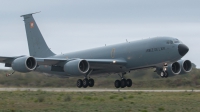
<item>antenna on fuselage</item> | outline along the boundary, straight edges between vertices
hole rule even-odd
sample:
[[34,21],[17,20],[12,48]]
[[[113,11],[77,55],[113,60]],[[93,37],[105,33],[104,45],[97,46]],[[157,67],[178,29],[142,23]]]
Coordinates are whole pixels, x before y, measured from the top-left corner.
[[128,42],[127,38],[126,41],[127,42]]

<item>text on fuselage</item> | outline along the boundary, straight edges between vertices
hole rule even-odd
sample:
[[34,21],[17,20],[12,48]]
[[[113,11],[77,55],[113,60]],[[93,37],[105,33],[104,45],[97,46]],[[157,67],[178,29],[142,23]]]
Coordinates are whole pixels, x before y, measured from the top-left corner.
[[151,48],[146,50],[146,52],[152,52],[161,51],[165,50],[165,47],[160,47],[156,48]]

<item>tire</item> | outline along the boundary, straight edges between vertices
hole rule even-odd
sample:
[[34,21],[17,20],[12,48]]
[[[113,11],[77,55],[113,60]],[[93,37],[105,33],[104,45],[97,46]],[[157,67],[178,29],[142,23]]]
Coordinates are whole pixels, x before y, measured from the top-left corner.
[[131,79],[127,79],[126,81],[126,85],[127,87],[131,87],[132,85],[132,80]]
[[80,79],[78,79],[77,82],[77,87],[81,88],[83,85],[83,81]]
[[168,76],[168,72],[166,70],[165,75],[164,77],[167,78]]
[[121,81],[120,80],[116,80],[114,84],[116,88],[122,87],[121,86]]
[[121,82],[121,88],[122,88],[126,87],[127,81],[126,83],[126,79],[122,79]]
[[94,85],[94,79],[89,79],[89,84],[88,82],[89,87],[93,87]]
[[88,79],[84,79],[83,82],[83,87],[86,88],[88,87],[89,81]]
[[160,74],[160,75],[163,79],[165,76],[165,72],[163,70]]

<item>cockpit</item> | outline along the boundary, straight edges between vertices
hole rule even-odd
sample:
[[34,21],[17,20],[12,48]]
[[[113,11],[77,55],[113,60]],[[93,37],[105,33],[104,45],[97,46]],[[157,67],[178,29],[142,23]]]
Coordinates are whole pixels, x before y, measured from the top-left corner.
[[173,39],[175,40],[168,40],[167,39],[166,44],[178,44],[183,43],[177,39]]
[[172,42],[177,43],[182,43],[177,39],[176,39]]

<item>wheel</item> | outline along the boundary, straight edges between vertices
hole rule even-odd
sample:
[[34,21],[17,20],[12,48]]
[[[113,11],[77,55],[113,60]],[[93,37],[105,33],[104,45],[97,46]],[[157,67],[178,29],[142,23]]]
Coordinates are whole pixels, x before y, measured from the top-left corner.
[[116,88],[119,88],[121,85],[121,81],[120,80],[116,80],[115,83],[114,83]]
[[164,77],[167,78],[168,76],[168,72],[166,70]]
[[122,88],[126,87],[127,81],[126,83],[126,79],[122,79],[121,82],[121,88]]
[[165,75],[165,72],[163,70],[160,74],[160,75],[163,79]]
[[88,82],[89,87],[93,87],[94,85],[94,79],[89,79],[89,84]]
[[132,85],[132,80],[131,79],[127,79],[126,81],[126,85],[127,87],[131,87]]
[[83,85],[83,81],[80,79],[78,79],[77,82],[77,87],[81,88]]
[[88,87],[89,81],[87,78],[83,80],[83,87],[86,88]]

